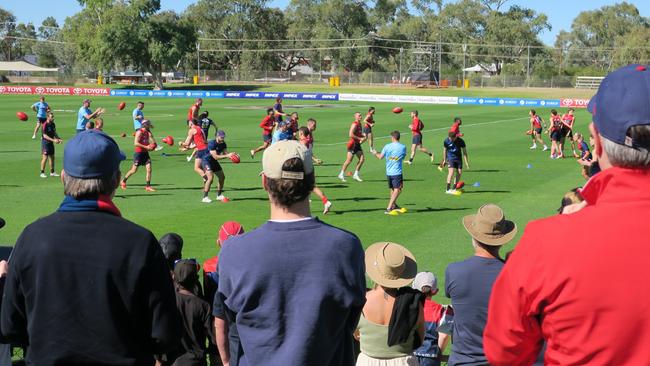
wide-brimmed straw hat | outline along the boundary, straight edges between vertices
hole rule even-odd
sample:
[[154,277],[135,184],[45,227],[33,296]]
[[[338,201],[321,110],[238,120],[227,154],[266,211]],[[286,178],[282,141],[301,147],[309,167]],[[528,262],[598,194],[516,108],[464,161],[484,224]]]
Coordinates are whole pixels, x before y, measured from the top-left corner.
[[368,276],[377,284],[387,288],[399,288],[409,285],[417,273],[417,266],[414,255],[407,249],[399,244],[388,242],[381,242],[373,244],[365,250],[365,263]]
[[513,239],[517,232],[517,227],[515,223],[506,219],[502,209],[498,206],[493,204],[487,204],[482,206],[478,209],[477,214],[470,215],[463,217],[463,225],[470,235],[479,242],[491,246],[500,246],[505,244]]

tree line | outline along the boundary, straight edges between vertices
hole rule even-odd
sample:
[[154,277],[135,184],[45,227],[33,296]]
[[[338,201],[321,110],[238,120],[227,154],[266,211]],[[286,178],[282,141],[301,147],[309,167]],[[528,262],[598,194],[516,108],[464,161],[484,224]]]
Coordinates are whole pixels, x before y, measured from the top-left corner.
[[36,54],[42,67],[60,67],[66,72],[103,71],[131,69],[150,72],[158,85],[162,85],[161,72],[178,70],[195,71],[198,63],[201,69],[245,72],[251,70],[289,70],[306,62],[318,70],[338,72],[371,70],[381,72],[395,72],[415,63],[414,48],[431,54],[434,71],[440,64],[444,74],[457,72],[463,67],[479,63],[496,66],[496,74],[545,76],[556,75],[600,75],[615,67],[633,62],[650,63],[650,22],[634,5],[623,2],[580,13],[574,19],[570,30],[560,30],[553,47],[543,45],[539,34],[552,30],[547,15],[518,5],[509,5],[507,0],[460,0],[452,3],[439,0],[291,0],[285,10],[270,7],[267,0],[199,0],[180,13],[161,10],[160,0],[78,0],[83,10],[67,18],[61,26],[50,16],[39,26],[17,22],[13,14],[0,7],[0,60],[18,59],[28,54]]

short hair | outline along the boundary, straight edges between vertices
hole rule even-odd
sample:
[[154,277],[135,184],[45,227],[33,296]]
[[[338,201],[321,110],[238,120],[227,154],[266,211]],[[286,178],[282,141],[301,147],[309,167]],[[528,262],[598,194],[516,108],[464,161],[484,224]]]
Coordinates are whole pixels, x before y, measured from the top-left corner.
[[268,114],[274,111],[274,109],[272,108],[267,108],[266,113],[267,111],[267,115]]
[[576,140],[577,139],[582,139],[583,137],[584,136],[580,133],[575,133]]
[[196,100],[197,104],[198,102],[202,102],[204,100],[201,98],[197,98]]
[[183,238],[179,234],[171,232],[164,235],[160,238],[159,243],[167,263],[170,269],[172,269],[175,261],[182,258]]
[[457,133],[453,131],[449,131],[448,133],[448,137],[453,139],[453,138],[457,137]]
[[638,169],[646,169],[650,168],[650,125],[638,125],[628,128],[627,137],[631,137],[637,146],[633,147],[620,144],[612,141],[601,135],[602,144],[612,165],[623,168]]
[[375,111],[375,107],[371,107],[373,106],[369,107],[368,111],[370,112],[371,111]]
[[412,113],[416,115],[414,116],[418,116],[419,114],[420,113],[416,110],[413,110]]
[[279,96],[275,98],[276,102],[280,102],[282,99],[283,98]]
[[208,111],[205,111],[203,112],[199,115],[200,120],[201,119],[207,118],[209,114],[208,115]]
[[558,112],[554,109],[552,109],[551,112],[552,115],[557,115]]
[[86,124],[86,129],[93,129],[95,125],[93,121],[88,121]]
[[309,136],[311,135],[311,131],[306,127],[305,126],[301,126],[299,129],[299,133],[300,131],[303,135],[304,136]]
[[399,141],[401,136],[400,137],[400,132],[396,130],[393,131],[389,134],[394,138]]
[[460,121],[461,123],[462,121],[463,120],[459,117],[454,117],[454,122]]
[[192,124],[197,125],[199,125],[200,124],[200,120],[197,118],[192,118]]
[[141,101],[138,101],[137,104],[141,104],[144,105],[145,103]]
[[111,196],[118,187],[121,175],[120,171],[116,170],[111,177],[89,178],[91,179],[76,178],[64,173],[63,176],[64,191],[65,195],[71,196],[76,199],[95,198],[100,195],[106,195]]
[[308,124],[314,124],[318,122],[313,118],[309,118],[307,121]]
[[536,115],[536,110],[534,109],[530,109],[530,113],[533,113],[531,114]]
[[291,116],[294,116],[294,114],[297,118],[299,115],[298,116],[298,112],[293,112],[292,111]]
[[569,108],[567,111],[567,112],[574,111],[576,110],[573,108]]
[[[294,179],[278,179],[266,178],[267,189],[272,199],[277,205],[288,208],[294,204],[302,201],[308,198],[315,185],[315,177],[313,172],[304,175],[304,179],[300,180]],[[302,160],[298,158],[292,158],[285,161],[282,168],[284,171],[295,172],[304,172],[304,165]]]

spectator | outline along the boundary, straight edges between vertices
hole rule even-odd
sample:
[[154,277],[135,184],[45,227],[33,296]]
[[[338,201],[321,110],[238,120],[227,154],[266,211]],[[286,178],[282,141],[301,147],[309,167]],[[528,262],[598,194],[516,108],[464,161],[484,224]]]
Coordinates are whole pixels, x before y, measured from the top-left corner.
[[[225,365],[229,365],[233,366],[238,365],[243,352],[236,327],[234,318],[228,318],[224,310],[225,305],[223,304],[222,297],[215,295],[218,285],[219,278],[217,269],[218,263],[218,257],[216,256],[204,262],[204,283],[206,298],[213,298],[212,311],[214,318],[215,337],[214,340],[221,362]],[[244,228],[240,223],[233,221],[227,221],[220,228],[217,240],[217,246],[222,247],[223,243],[232,236],[240,235],[244,233]]]
[[173,285],[157,240],[151,232],[122,218],[112,199],[120,179],[119,163],[125,158],[114,140],[103,133],[93,130],[77,134],[65,147],[63,179],[65,197],[57,212],[28,225],[18,239],[12,253],[2,304],[0,323],[2,334],[13,344],[29,345],[25,363],[33,365],[153,365],[155,353],[163,353],[176,346],[181,326],[175,305]]
[[196,287],[199,281],[198,270],[198,264],[196,260],[186,259],[176,262],[174,269],[174,281],[177,285],[176,304],[179,312],[183,320],[184,329],[181,335],[182,354],[177,358],[173,364],[175,366],[206,366],[207,339],[211,339],[215,336],[212,330],[212,320],[210,310],[210,304],[196,295],[193,291]]
[[650,192],[647,188],[650,180],[650,111],[647,106],[650,90],[650,70],[646,66],[630,65],[610,73],[603,81],[587,107],[593,116],[589,129],[595,140],[594,155],[598,157],[602,171],[590,179],[580,192],[585,200],[584,208],[570,215],[557,215],[529,223],[520,241],[494,286],[485,335],[485,350],[492,365],[523,365],[532,363],[539,351],[542,341],[546,340],[545,364],[558,365],[647,365],[650,358],[650,300],[646,278],[650,277],[648,244],[649,228],[646,220],[650,214]]
[[[11,345],[2,343],[0,346],[0,366],[11,366],[12,363],[11,358]],[[1,297],[4,290],[6,276],[8,272],[8,267],[7,262],[5,257],[0,260],[0,295]],[[4,227],[5,223],[4,219],[0,218],[0,229]],[[0,341],[2,341],[2,337],[0,335]],[[43,99],[41,96],[41,102]]]
[[460,262],[452,263],[447,267],[445,288],[446,296],[450,298],[454,311],[453,342],[448,364],[452,366],[457,365],[488,365],[487,359],[484,354],[482,336],[487,318],[488,303],[493,283],[503,267],[503,262],[499,254],[500,247],[513,239],[517,231],[516,225],[511,221],[506,220],[501,208],[493,204],[487,204],[480,207],[475,215],[464,216],[463,225],[472,238],[472,242],[474,249],[474,255]]
[[179,234],[171,232],[173,233],[168,233],[162,236],[159,241],[162,251],[170,271],[173,271],[174,263],[182,258],[183,238]]
[[315,182],[311,156],[308,150],[296,141],[279,141],[264,151],[262,183],[270,198],[270,220],[258,228],[245,234],[230,238],[220,253],[218,296],[223,296],[226,312],[230,318],[236,318],[236,324],[245,353],[240,365],[354,365],[353,333],[364,303],[365,285],[363,250],[359,240],[355,235],[323,223],[310,216],[309,197]]
[[436,278],[434,274],[430,272],[420,272],[415,277],[412,287],[425,295],[424,312],[425,330],[423,344],[413,352],[417,356],[420,366],[440,366],[444,351],[450,339],[449,334],[441,332],[439,327],[441,322],[445,317],[447,307],[439,304],[431,299],[439,291]]
[[373,244],[366,250],[365,259],[367,273],[371,280],[375,282],[375,287],[366,293],[366,300],[358,327],[361,352],[357,360],[356,366],[395,366],[399,365],[410,366],[418,366],[417,358],[413,354],[413,350],[421,344],[424,337],[424,319],[423,312],[424,294],[408,286],[416,275],[417,265],[414,257],[411,252],[399,244],[386,242]]

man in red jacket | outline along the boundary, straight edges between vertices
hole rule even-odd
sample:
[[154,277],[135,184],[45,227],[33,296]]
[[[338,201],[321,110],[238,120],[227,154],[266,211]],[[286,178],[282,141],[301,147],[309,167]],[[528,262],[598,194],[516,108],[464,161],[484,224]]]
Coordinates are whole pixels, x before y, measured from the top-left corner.
[[600,162],[602,172],[592,178],[580,192],[586,201],[573,208],[573,213],[530,222],[519,243],[494,284],[489,305],[487,325],[484,334],[484,350],[491,365],[531,365],[545,341],[547,346],[544,357],[545,365],[647,365],[650,358],[650,288],[646,281],[650,276],[648,241],[650,230],[647,223],[650,214],[650,113],[648,102],[650,95],[650,68],[639,65],[629,65],[613,72],[606,77],[587,107],[593,116],[590,129],[595,141],[594,153]]

